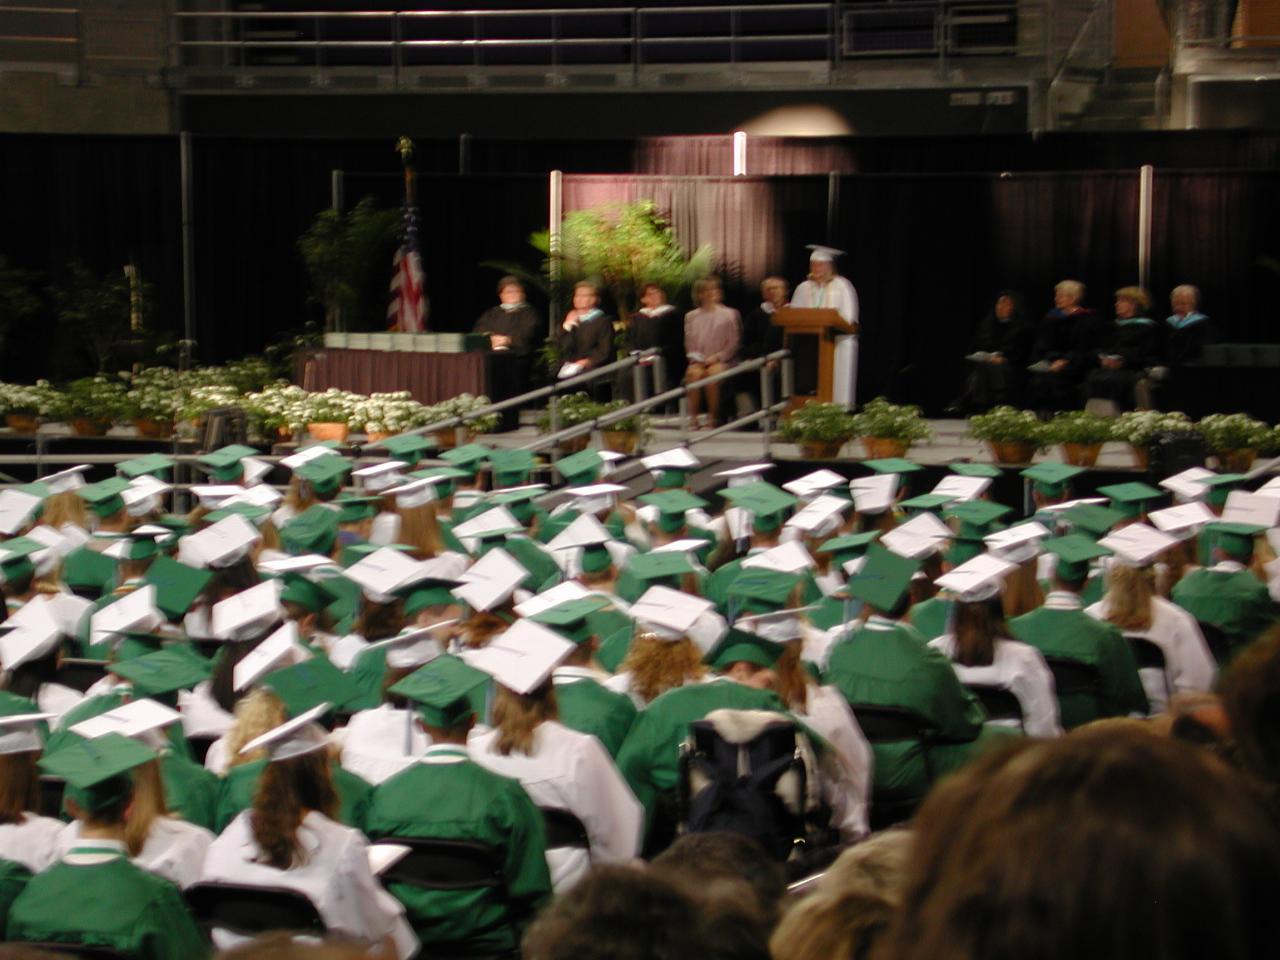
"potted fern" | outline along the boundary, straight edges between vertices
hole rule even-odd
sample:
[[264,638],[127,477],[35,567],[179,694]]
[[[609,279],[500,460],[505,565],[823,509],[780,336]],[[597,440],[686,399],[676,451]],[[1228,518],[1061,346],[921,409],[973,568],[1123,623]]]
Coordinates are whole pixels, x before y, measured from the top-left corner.
[[1032,410],[1020,410],[1006,405],[996,407],[985,413],[971,416],[968,421],[968,432],[973,438],[987,443],[996,462],[1003,464],[1028,464],[1039,449],[1046,445],[1046,427]]
[[1083,410],[1058,412],[1047,425],[1046,440],[1061,445],[1065,464],[1092,468],[1096,463],[1103,445],[1115,437],[1115,425],[1113,420]]
[[[633,456],[649,439],[651,431],[651,418],[647,415],[638,413],[612,422],[601,429],[602,439],[606,449]],[[618,399],[604,405],[600,413],[604,414],[621,409],[630,404],[625,399]]]
[[1129,444],[1136,468],[1146,470],[1149,465],[1151,447],[1160,436],[1174,434],[1190,435],[1196,432],[1196,425],[1182,412],[1164,412],[1149,410],[1124,412],[1113,423],[1113,439]]
[[[592,421],[604,411],[605,405],[592,399],[584,390],[559,398],[557,405],[557,430]],[[562,442],[558,445],[562,451],[567,453],[576,452],[586,448],[590,441],[589,432]],[[543,433],[553,432],[549,407],[538,419],[538,430]]]
[[1231,414],[1211,414],[1201,419],[1197,425],[1208,447],[1218,459],[1222,469],[1228,472],[1245,472],[1250,469],[1259,449],[1269,441],[1271,430],[1267,424],[1241,413]]
[[838,456],[844,445],[858,433],[857,419],[840,404],[811,401],[787,415],[779,423],[779,433],[784,440],[797,444],[807,459],[832,459]]
[[854,417],[856,435],[860,437],[869,459],[903,457],[914,442],[926,440],[932,436],[932,431],[924,419],[918,406],[893,404],[883,397],[878,397],[865,405]]

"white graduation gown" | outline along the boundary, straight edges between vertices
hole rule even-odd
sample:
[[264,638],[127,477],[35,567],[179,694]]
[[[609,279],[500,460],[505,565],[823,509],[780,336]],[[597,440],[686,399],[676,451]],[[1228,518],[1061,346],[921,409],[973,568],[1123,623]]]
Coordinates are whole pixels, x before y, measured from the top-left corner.
[[38,873],[53,863],[58,857],[57,842],[59,835],[66,825],[60,820],[27,812],[20,823],[0,824],[0,860],[7,860],[21,864],[33,873]]
[[[257,861],[260,852],[250,826],[251,810],[238,815],[210,847],[204,861],[200,879],[246,886],[281,887],[301,893],[309,898],[330,931],[368,944],[377,944],[389,935],[393,938],[399,960],[405,960],[416,952],[420,944],[404,916],[404,907],[380,886],[369,866],[366,839],[359,831],[340,824],[315,811],[307,812],[299,829],[299,841],[306,854],[306,861],[284,871]],[[214,946],[224,950],[248,940],[223,929],[213,929]]]
[[1022,709],[1024,731],[1027,736],[1044,738],[1062,735],[1059,711],[1052,674],[1042,654],[1030,645],[1010,639],[996,639],[993,663],[986,666],[966,666],[954,662],[955,642],[953,635],[943,634],[928,644],[953,660],[952,665],[961,683],[997,687],[1009,690],[1017,699]]
[[828,743],[833,750],[835,763],[822,767],[832,775],[823,783],[823,797],[832,809],[832,825],[840,831],[842,841],[852,842],[868,833],[868,810],[874,763],[872,750],[843,694],[834,686],[809,683],[807,690],[807,704],[804,712],[794,711],[795,715]]
[[522,754],[499,755],[495,749],[498,734],[495,729],[472,737],[468,746],[474,761],[499,774],[518,779],[535,804],[541,808],[569,810],[581,821],[589,837],[590,851],[579,848],[557,848],[546,851],[554,891],[561,893],[582,878],[593,863],[616,863],[632,860],[640,851],[645,812],[600,742],[593,736],[576,732],[555,721],[545,721],[535,730],[533,756]]
[[[859,322],[859,304],[856,291],[849,279],[836,275],[828,284],[820,285],[810,279],[798,284],[789,306],[801,308],[820,308],[835,309],[846,322],[855,323]],[[834,364],[833,401],[851,407],[855,404],[858,355],[858,336],[837,336]]]
[[60,727],[63,716],[82,702],[86,698],[78,690],[53,682],[46,682],[39,687],[35,699],[40,712],[55,714],[50,723],[50,727]]
[[221,708],[212,695],[210,682],[206,680],[199,683],[192,690],[178,692],[178,708],[181,713],[184,735],[189,738],[221,737],[229,731],[234,722],[234,716]]
[[376,786],[415,763],[432,741],[414,721],[415,714],[411,711],[398,709],[387,703],[378,707],[357,712],[350,718],[342,738],[341,766]]
[[[131,860],[135,865],[167,880],[184,889],[199,880],[204,859],[216,836],[209,830],[173,817],[157,817],[153,822],[142,850]],[[57,857],[65,857],[80,841],[81,824],[78,820],[65,825],[57,839]]]

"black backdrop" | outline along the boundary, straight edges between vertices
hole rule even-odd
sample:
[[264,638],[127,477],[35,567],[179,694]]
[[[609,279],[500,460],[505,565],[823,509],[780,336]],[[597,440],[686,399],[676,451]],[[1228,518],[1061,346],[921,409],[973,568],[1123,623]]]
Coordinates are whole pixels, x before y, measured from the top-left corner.
[[[996,288],[1022,289],[1032,314],[1048,308],[1053,282],[1071,275],[1088,283],[1092,305],[1108,310],[1111,290],[1136,280],[1137,163],[1157,163],[1151,282],[1162,312],[1168,290],[1179,281],[1199,284],[1224,340],[1274,341],[1280,279],[1258,264],[1261,256],[1280,256],[1280,201],[1276,180],[1277,138],[1269,134],[1152,134],[1148,135],[781,141],[754,144],[752,169],[812,172],[819,163],[841,169],[833,232],[827,236],[827,177],[816,175],[672,179],[674,173],[714,172],[723,152],[712,137],[655,148],[652,142],[475,142],[466,152],[473,174],[460,177],[457,141],[419,142],[424,256],[436,323],[459,330],[493,299],[494,271],[477,266],[487,260],[537,261],[525,237],[546,225],[548,168],[611,174],[635,196],[662,182],[677,225],[710,234],[728,268],[731,300],[749,309],[762,272],[780,272],[797,281],[805,271],[805,242],[830,242],[851,252],[843,268],[859,289],[866,328],[860,393],[921,401],[934,411],[950,397],[960,374],[956,360]],[[331,169],[347,170],[346,201],[371,193],[390,206],[399,196],[398,162],[390,142],[195,138],[194,157],[197,338],[202,359],[214,361],[251,353],[319,311],[306,304],[306,284],[294,240],[329,199]],[[157,292],[155,325],[179,333],[182,327],[180,182],[177,138],[14,136],[0,136],[0,253],[56,281],[74,256],[106,271],[135,258]],[[7,343],[0,373],[11,379],[74,374],[46,319]],[[375,323],[382,292],[373,289],[367,324]],[[689,211],[711,209],[715,217],[689,220]],[[636,177],[631,169],[667,177]]]

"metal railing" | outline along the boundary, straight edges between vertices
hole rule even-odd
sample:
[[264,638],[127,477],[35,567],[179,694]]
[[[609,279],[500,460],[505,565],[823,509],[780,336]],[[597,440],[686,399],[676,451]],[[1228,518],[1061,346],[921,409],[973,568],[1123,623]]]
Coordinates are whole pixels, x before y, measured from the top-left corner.
[[1029,44],[1019,36],[1020,20],[1033,13],[1042,18],[1049,4],[1021,0],[909,0],[905,2],[844,4],[841,10],[843,46],[843,56],[848,59],[913,56],[960,57],[978,55],[992,56],[1045,55],[1044,44]]
[[5,70],[74,70],[74,80],[78,83],[83,74],[82,12],[80,8],[28,5],[0,6],[0,62]]
[[1178,47],[1229,51],[1266,49],[1280,47],[1280,34],[1236,33],[1234,19],[1239,7],[1245,4],[1221,0],[1176,0],[1171,9],[1171,29]]
[[1047,122],[1049,129],[1059,129],[1067,99],[1074,98],[1074,104],[1082,110],[1112,64],[1114,56],[1114,20],[1112,0],[1096,0],[1054,70],[1049,84],[1047,102]]

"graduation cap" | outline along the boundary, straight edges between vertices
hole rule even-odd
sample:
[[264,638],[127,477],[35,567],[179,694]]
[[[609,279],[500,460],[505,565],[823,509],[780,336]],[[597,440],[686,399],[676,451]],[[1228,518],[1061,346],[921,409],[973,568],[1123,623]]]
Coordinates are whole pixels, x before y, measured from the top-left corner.
[[570,600],[539,612],[528,617],[529,620],[550,627],[563,637],[579,645],[588,641],[593,634],[589,620],[589,615],[609,605],[610,600],[597,594],[593,594],[586,597]]
[[528,576],[529,570],[501,547],[491,550],[462,575],[463,584],[451,591],[454,597],[468,605],[472,610],[488,611],[505,602]]
[[206,515],[205,519],[212,524],[231,516],[238,516],[243,518],[256,526],[261,527],[272,514],[272,510],[267,507],[254,505],[246,503],[230,503]]
[[280,605],[281,583],[277,580],[267,580],[215,603],[211,610],[211,627],[213,637],[221,641],[236,642],[248,640],[259,636],[282,619],[284,612]]
[[416,583],[403,591],[404,604],[403,611],[406,618],[414,617],[423,610],[431,607],[452,605],[455,601],[451,591],[457,582],[451,581],[430,580]]
[[1255,524],[1268,528],[1275,527],[1280,521],[1280,498],[1264,494],[1252,494],[1233,489],[1228,495],[1220,517],[1221,521]]
[[785,526],[798,530],[806,537],[815,538],[828,537],[837,529],[842,521],[844,510],[852,506],[851,502],[838,496],[824,493],[813,499],[787,521]]
[[469,652],[466,658],[468,664],[490,675],[500,684],[515,693],[525,695],[543,684],[555,669],[575,648],[575,644],[547,627],[527,619],[520,619],[510,628],[492,639],[485,647]]
[[686,447],[677,447],[642,458],[641,463],[653,475],[655,489],[671,489],[685,486],[688,480],[688,474],[701,466],[700,462]]
[[168,557],[160,556],[154,560],[143,579],[144,584],[155,588],[155,605],[168,620],[175,621],[187,613],[191,606],[213,578],[214,574],[210,571],[189,566]]
[[555,468],[566,483],[572,486],[580,486],[590,484],[598,480],[606,463],[598,451],[593,449],[585,449],[555,462]]
[[340,489],[352,465],[342,456],[324,456],[309,461],[294,471],[295,476],[308,485],[318,497],[326,499],[332,498]]
[[234,483],[242,479],[244,472],[243,459],[257,455],[258,450],[241,444],[231,444],[197,458],[197,464],[208,471],[214,480],[220,483]]
[[175,461],[168,457],[157,453],[152,453],[121,462],[117,466],[117,472],[132,480],[144,476],[155,477],[162,480],[167,480],[169,471],[175,467]]
[[931,492],[934,496],[947,496],[950,501],[976,501],[991,487],[992,479],[984,477],[973,477],[956,474],[952,474],[943,478]]
[[523,449],[497,449],[490,454],[489,459],[493,475],[494,486],[500,488],[510,487],[528,483],[537,459],[531,451]]
[[56,719],[56,714],[39,712],[34,703],[28,700],[29,708],[20,706],[15,702],[25,700],[25,698],[12,697],[12,703],[0,704],[0,756],[37,752],[41,751],[43,742],[42,734],[49,720]]
[[546,486],[542,484],[529,484],[500,490],[490,494],[489,501],[494,504],[506,507],[511,514],[523,525],[531,523],[535,513],[534,500],[546,491]]
[[1083,532],[1097,539],[1104,535],[1113,527],[1125,519],[1125,515],[1111,509],[1095,504],[1080,503],[1062,513],[1062,519],[1075,529]]
[[955,504],[942,511],[945,517],[957,519],[962,524],[957,536],[964,538],[982,538],[991,532],[991,526],[1013,511],[1010,507],[989,501],[973,500]]
[[82,464],[61,470],[41,478],[36,483],[25,485],[25,488],[38,495],[45,496],[74,491],[85,486],[84,472],[90,470],[90,465]]
[[800,613],[793,609],[783,609],[739,618],[734,622],[734,629],[759,636],[776,644],[783,644],[802,637],[803,629]]
[[287,621],[239,660],[233,668],[233,689],[237,692],[244,690],[272,671],[311,659],[312,653],[301,645],[296,622]]
[[1052,536],[1050,531],[1037,521],[1028,521],[987,535],[983,538],[989,550],[999,558],[1015,564],[1023,563],[1039,555],[1042,541]]
[[24,664],[48,656],[58,648],[63,636],[60,625],[47,606],[41,604],[24,617],[24,622],[0,636],[0,669],[10,673]]
[[507,508],[498,506],[479,514],[453,527],[453,534],[460,539],[493,540],[501,539],[509,534],[523,532],[524,528],[518,519]]
[[776,530],[782,525],[785,513],[797,504],[798,499],[792,494],[764,481],[758,481],[749,485],[725,490],[723,496],[739,508],[749,511],[753,516],[753,528],[758,532],[766,533]]
[[830,539],[818,545],[818,551],[830,553],[837,563],[842,564],[852,558],[862,556],[870,545],[880,537],[881,531],[871,531],[862,533],[844,535]]
[[301,514],[291,519],[280,528],[279,533],[282,546],[291,554],[330,554],[336,541],[340,523],[339,511],[324,504],[314,504]]
[[8,488],[0,492],[0,534],[10,535],[29,524],[41,509],[44,497],[28,492],[21,491],[15,488]]
[[416,465],[426,453],[432,450],[436,445],[433,439],[420,435],[397,435],[380,441],[381,447],[386,450],[398,461],[411,467]]
[[580,513],[599,513],[610,509],[615,505],[618,494],[627,492],[628,488],[622,485],[609,483],[596,483],[583,486],[564,488],[563,492],[571,498],[570,508]]
[[725,672],[735,663],[746,662],[768,669],[773,667],[783,652],[784,646],[759,635],[731,627],[725,636],[706,657],[708,664],[717,671]]
[[1207,502],[1214,506],[1224,506],[1231,493],[1239,488],[1248,478],[1245,474],[1233,473],[1211,474],[1207,477],[1202,477],[1198,482],[1205,488]]
[[845,255],[845,251],[824,245],[816,244],[810,244],[805,247],[810,251],[810,261],[827,262],[834,262],[835,258]]
[[383,545],[361,542],[347,545],[341,551],[338,564],[345,569],[349,568],[371,554],[383,549],[393,550],[408,554],[413,552],[414,548],[408,545],[395,543]]
[[164,746],[154,734],[166,727],[181,722],[182,716],[178,711],[157,701],[145,698],[133,700],[113,709],[76,723],[69,728],[71,733],[94,741],[112,733],[142,741],[146,745],[159,749]]
[[62,580],[70,589],[93,590],[100,594],[114,588],[116,573],[116,565],[111,558],[104,556],[101,552],[81,547],[68,554],[63,563]]
[[902,500],[899,505],[903,509],[912,513],[927,512],[937,514],[941,513],[942,508],[956,500],[955,496],[950,496],[943,494],[929,493]]
[[656,507],[659,513],[657,524],[660,530],[670,533],[677,531],[686,524],[685,515],[688,510],[707,507],[707,501],[680,488],[673,488],[640,496],[638,500],[642,503]]
[[359,584],[366,598],[376,603],[388,603],[395,599],[397,591],[421,579],[423,574],[422,565],[400,550],[382,547],[369,554],[346,569],[345,577]]
[[95,644],[110,640],[111,637],[129,632],[146,633],[158,628],[164,621],[164,616],[156,604],[156,588],[149,584],[144,584],[97,610],[90,618],[90,641]]
[[65,798],[87,813],[92,814],[112,809],[126,801],[133,791],[132,770],[156,758],[155,752],[138,741],[117,733],[110,733],[93,740],[79,739],[68,742],[59,749],[40,758],[38,764],[43,771],[66,782]]
[[388,460],[360,468],[353,471],[352,476],[364,490],[372,492],[382,491],[394,486],[404,479],[403,474],[406,464],[393,460]]
[[701,618],[714,612],[715,605],[712,601],[663,586],[650,586],[629,609],[628,615],[643,626],[646,631],[664,640],[675,641],[689,635]]
[[475,712],[470,698],[476,689],[489,682],[489,674],[468,665],[460,658],[446,654],[436,658],[390,687],[390,692],[410,699],[418,705],[418,713],[424,725],[441,729],[449,729],[461,725]]
[[923,468],[919,465],[906,459],[898,457],[891,457],[865,461],[864,465],[878,474],[884,474],[903,475],[918,472]]
[[1098,488],[1098,493],[1109,498],[1111,507],[1127,518],[1135,518],[1146,512],[1154,501],[1164,496],[1163,491],[1144,483],[1131,482]]
[[348,494],[341,494],[331,503],[338,508],[338,515],[340,524],[355,524],[374,517],[378,514],[378,506],[382,501],[382,496],[359,496]]
[[625,569],[635,578],[645,583],[651,583],[657,581],[672,581],[678,586],[679,578],[690,573],[696,573],[697,569],[686,552],[676,551],[662,551],[635,555],[628,560]]
[[764,473],[773,468],[773,463],[763,462],[746,464],[720,471],[712,475],[718,479],[724,479],[730,487],[745,486],[761,480]]
[[114,542],[102,551],[104,555],[119,561],[142,561],[154,559],[159,553],[158,543],[159,539],[168,539],[172,533],[161,528],[148,531],[140,529],[114,538]]
[[1002,477],[1002,471],[996,466],[985,463],[963,462],[957,462],[949,465],[949,469],[955,474],[966,477],[986,478],[994,480]]
[[896,607],[909,587],[912,578],[920,566],[920,561],[899,555],[877,543],[868,547],[862,567],[850,577],[844,588],[845,592],[876,610],[888,612]]
[[1246,562],[1252,557],[1254,546],[1254,537],[1268,529],[1262,525],[1227,521],[1219,521],[1207,525],[1204,529],[1214,535],[1213,545],[1235,559]]
[[727,593],[731,609],[731,617],[735,609],[738,613],[751,612],[771,612],[786,604],[801,579],[798,574],[756,567],[748,569],[744,568],[729,586]]
[[849,487],[857,512],[861,514],[875,515],[883,513],[891,509],[898,484],[898,474],[887,473],[857,478],[850,481]]
[[178,560],[191,566],[218,569],[228,567],[248,556],[251,549],[261,538],[259,531],[247,520],[241,516],[233,514],[218,521],[198,532],[184,537],[179,541]]
[[797,496],[802,500],[810,500],[823,494],[845,487],[847,483],[846,478],[831,470],[824,468],[788,482],[781,485],[783,489]]
[[124,509],[123,491],[129,487],[128,481],[118,477],[112,477],[97,483],[80,487],[76,492],[86,503],[89,509],[101,518],[110,517]]
[[438,499],[439,494],[437,486],[432,481],[424,479],[415,479],[405,481],[388,490],[387,494],[395,498],[396,507],[401,510],[413,509],[425,506]]
[[1068,485],[1073,478],[1086,471],[1082,467],[1052,462],[1045,462],[1020,471],[1020,476],[1033,482],[1033,489],[1044,497],[1057,498],[1065,495]]
[[896,553],[909,558],[922,559],[939,551],[947,541],[954,537],[954,532],[938,518],[929,512],[920,512],[909,521],[898,526],[881,536],[880,544]]
[[962,602],[982,602],[998,596],[1003,588],[1004,578],[1016,568],[1016,564],[989,553],[985,553],[968,560],[937,579],[935,583],[939,588],[947,590]]
[[304,464],[318,458],[326,456],[340,456],[337,449],[338,445],[336,441],[322,441],[307,445],[298,449],[295,453],[283,458],[279,461],[280,465],[294,472]]
[[35,574],[38,558],[47,559],[48,545],[36,539],[29,536],[10,539],[0,544],[0,580],[6,583],[26,579]]
[[127,660],[114,662],[107,667],[108,671],[130,682],[136,694],[149,697],[162,696],[174,691],[193,688],[212,674],[213,664],[187,646],[177,645]]
[[1139,568],[1149,566],[1162,554],[1178,542],[1176,538],[1144,523],[1133,523],[1113,531],[1098,541],[1099,545],[1112,551],[1118,561],[1125,566]]
[[1175,501],[1181,503],[1202,500],[1207,497],[1209,490],[1201,481],[1215,477],[1214,472],[1203,467],[1193,467],[1159,481],[1159,486],[1170,491],[1174,495]]
[[555,551],[581,548],[581,553],[579,558],[581,569],[588,573],[597,573],[608,568],[613,561],[608,545],[615,539],[593,514],[582,514],[548,544],[548,549]]
[[1044,542],[1045,550],[1057,557],[1055,568],[1056,576],[1063,580],[1072,582],[1081,581],[1088,577],[1091,561],[1109,555],[1111,551],[1088,537],[1080,534],[1071,534],[1053,539]]
[[127,512],[131,517],[140,518],[160,509],[163,495],[172,489],[171,485],[156,480],[148,474],[131,481],[120,495]]
[[471,478],[474,474],[453,466],[436,466],[413,472],[409,476],[414,479],[422,479],[430,481],[435,488],[437,498],[446,498],[454,493],[457,480]]
[[467,477],[473,477],[482,469],[482,465],[490,458],[491,450],[483,445],[473,443],[443,451],[439,457],[451,466],[464,472]]
[[317,656],[271,672],[259,680],[259,686],[270,689],[282,702],[288,715],[295,718],[308,715],[312,711],[323,707],[320,716],[332,709],[339,710],[362,694],[352,675],[342,671],[326,657]]
[[801,542],[792,540],[746,557],[741,564],[742,571],[759,569],[781,573],[794,574],[798,575],[815,566],[815,561]]
[[249,755],[262,748],[268,752],[269,762],[278,762],[325,749],[328,745],[327,735],[318,722],[330,709],[330,703],[321,703],[245,744],[240,751],[240,755]]
[[1150,522],[1158,529],[1175,537],[1180,541],[1190,540],[1207,524],[1215,522],[1216,518],[1212,511],[1203,503],[1193,500],[1175,506],[1152,512],[1147,516]]

